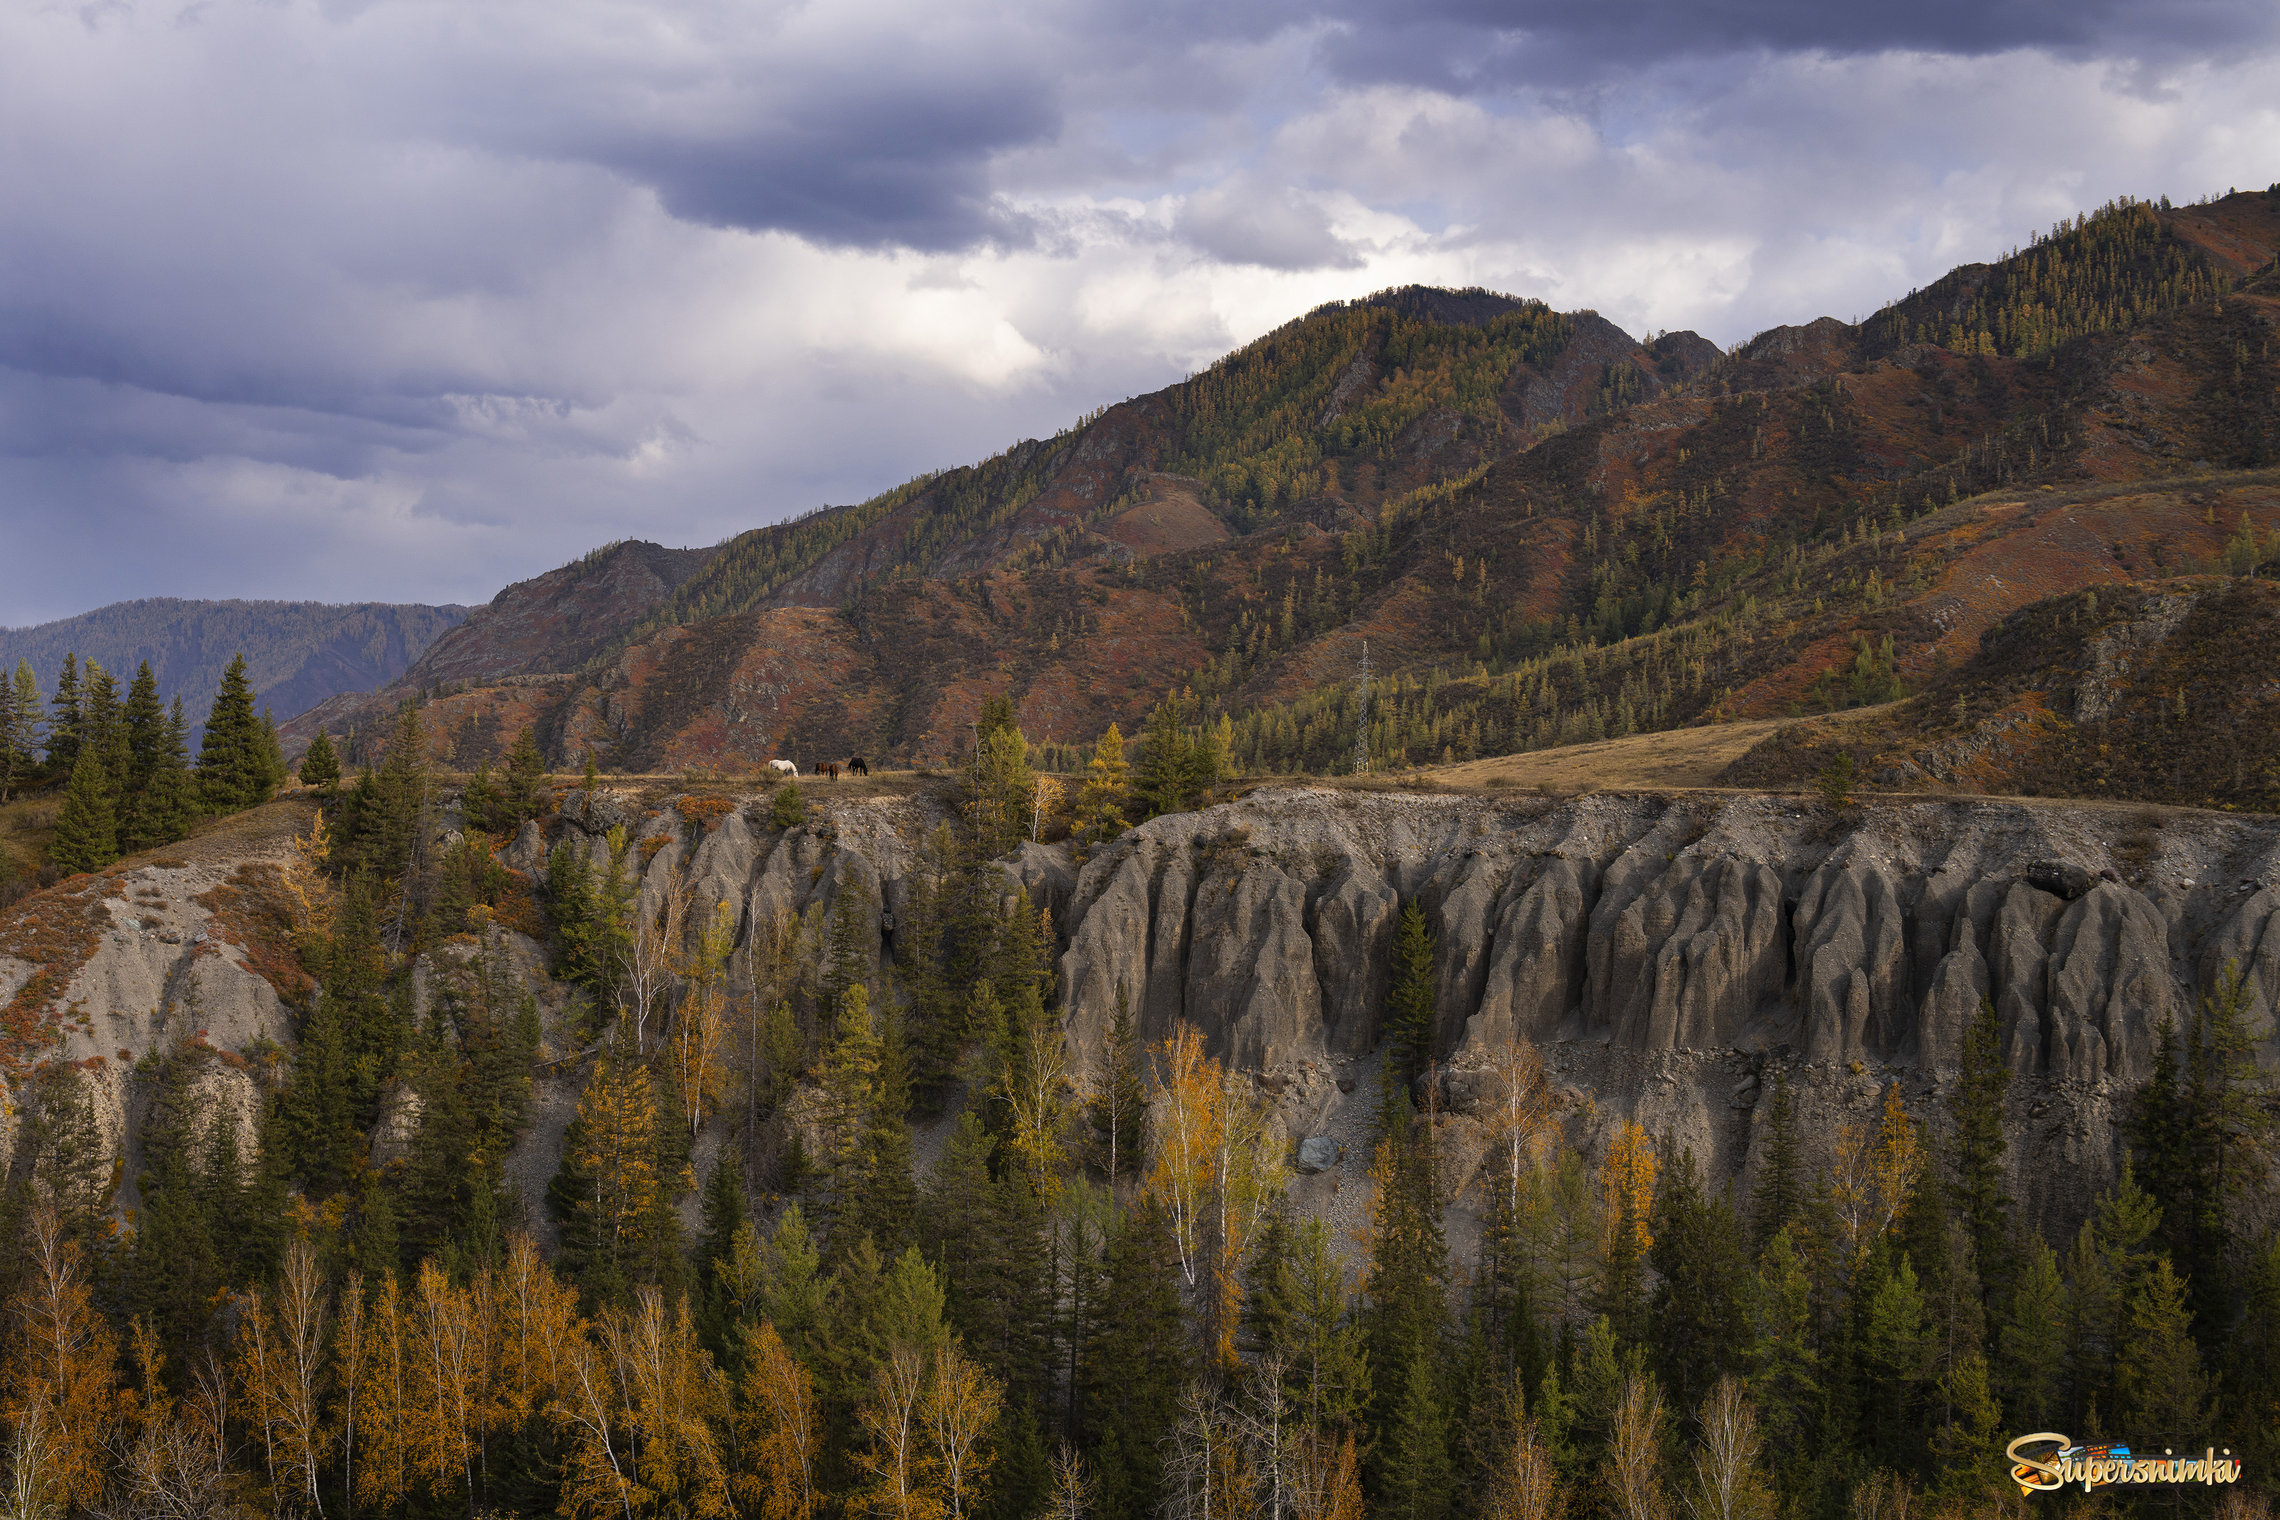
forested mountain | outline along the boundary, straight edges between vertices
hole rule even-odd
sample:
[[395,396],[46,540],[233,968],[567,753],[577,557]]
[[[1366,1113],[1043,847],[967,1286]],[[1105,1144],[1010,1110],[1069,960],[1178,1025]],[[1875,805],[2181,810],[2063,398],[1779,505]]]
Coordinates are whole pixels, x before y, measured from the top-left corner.
[[1111,408],[1059,437],[727,543],[649,603],[506,684],[452,690],[417,670],[390,692],[320,716],[336,734],[381,732],[388,704],[422,694],[442,701],[429,728],[470,766],[530,722],[557,761],[638,770],[865,752],[933,762],[951,754],[990,694],[1009,693],[1034,738],[1078,744],[1180,692],[1191,728],[1231,719],[1238,763],[1259,771],[1348,767],[1363,643],[1375,673],[1370,764],[1423,763],[1694,722],[1825,709],[1912,691],[1967,657],[1983,630],[2041,595],[2233,565],[2264,566],[2280,510],[2262,470],[2280,457],[2272,334],[2280,197],[2257,191],[2184,208],[2118,202],[1993,265],[1970,266],[1855,327],[1830,320],[1769,332],[1725,356],[1687,333],[1636,344],[1599,319],[1482,292],[1398,291],[1313,312],[1172,389]]
[[179,696],[195,718],[207,713],[233,656],[244,654],[259,705],[269,707],[281,722],[338,693],[371,690],[397,679],[437,638],[466,615],[463,607],[408,604],[221,601],[150,598],[116,603],[82,615],[26,628],[0,630],[0,670],[12,672],[19,660],[29,662],[43,690],[52,688],[67,653],[96,662],[126,680],[147,660],[166,700]]

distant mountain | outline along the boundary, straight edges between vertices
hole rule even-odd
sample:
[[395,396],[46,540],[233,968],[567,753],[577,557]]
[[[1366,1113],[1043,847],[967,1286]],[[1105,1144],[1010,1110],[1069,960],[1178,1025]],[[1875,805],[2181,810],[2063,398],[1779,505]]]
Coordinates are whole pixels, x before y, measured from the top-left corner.
[[165,699],[181,696],[194,724],[202,724],[227,665],[236,653],[244,653],[260,704],[269,706],[281,722],[341,692],[367,690],[397,679],[435,640],[467,616],[464,607],[369,603],[341,605],[301,602],[149,598],[116,603],[82,615],[21,629],[0,629],[0,667],[12,672],[19,659],[29,660],[45,693],[51,693],[66,653],[98,662],[118,676],[122,689],[143,660],[149,662]]
[[[494,757],[528,724],[556,760],[640,771],[846,755],[938,762],[955,752],[987,697],[1006,693],[1033,740],[1085,743],[1115,720],[1129,733],[1162,695],[1184,692],[1190,722],[1232,719],[1235,762],[1246,770],[1343,769],[1354,750],[1354,678],[1365,640],[1378,681],[1370,709],[1372,766],[1459,759],[1723,719],[1843,709],[1946,686],[1993,627],[2032,602],[2121,581],[2156,583],[2226,565],[2255,578],[2280,570],[2280,187],[2189,205],[2119,201],[1993,263],[1965,266],[1856,325],[1825,318],[1764,333],[1728,354],[1688,332],[1639,341],[1598,316],[1488,292],[1405,288],[1315,309],[1174,386],[1106,408],[1062,434],[691,554],[625,544],[511,589],[383,694],[339,698],[296,726],[377,740],[388,707],[420,698],[437,747],[461,765]],[[2262,797],[2257,777],[2177,778],[2177,796]],[[1898,737],[1872,747],[1887,770],[1911,753]]]

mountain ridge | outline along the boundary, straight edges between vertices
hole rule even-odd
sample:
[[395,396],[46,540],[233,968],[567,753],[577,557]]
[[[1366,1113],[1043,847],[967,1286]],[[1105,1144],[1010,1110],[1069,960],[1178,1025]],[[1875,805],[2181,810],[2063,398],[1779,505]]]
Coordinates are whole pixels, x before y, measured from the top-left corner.
[[[2280,195],[2254,191],[2183,209],[2122,201],[1852,325],[1831,319],[1769,330],[1726,354],[1688,333],[1639,342],[1597,317],[1491,293],[1400,289],[1316,309],[1175,386],[1109,407],[1063,434],[720,545],[679,584],[545,672],[452,692],[419,670],[296,727],[375,733],[375,716],[407,698],[442,702],[435,728],[462,759],[493,757],[528,722],[557,760],[645,769],[868,751],[917,761],[947,758],[987,697],[1009,694],[1033,738],[1083,743],[1114,720],[1130,731],[1159,696],[1187,691],[1190,723],[1229,714],[1247,764],[1320,769],[1352,749],[1344,698],[1365,639],[1399,709],[1401,680],[1458,692],[1522,678],[1534,695],[1498,738],[1438,709],[1372,740],[1379,764],[1445,759],[1635,727],[1773,714],[1824,700],[1865,637],[1905,686],[1960,657],[1959,627],[1985,628],[2023,599],[1952,584],[1955,553],[1977,565],[2022,522],[2019,491],[2113,489],[2193,471],[2209,476],[2200,521],[2158,489],[2104,512],[2140,549],[2099,550],[2044,532],[2023,581],[2053,595],[2117,574],[2160,577],[2219,559],[2240,512],[2263,534],[2280,525],[2262,492],[2222,480],[2280,456],[2271,349]],[[1953,348],[1923,339],[1933,311],[1947,312]]]
[[65,653],[98,661],[125,681],[148,659],[164,699],[180,696],[193,723],[202,723],[230,659],[244,652],[258,701],[286,720],[342,691],[365,690],[392,682],[469,610],[456,605],[366,602],[339,604],[304,601],[152,597],[121,601],[69,618],[21,628],[0,628],[0,669],[12,670],[20,658],[31,662],[43,692],[51,691]]

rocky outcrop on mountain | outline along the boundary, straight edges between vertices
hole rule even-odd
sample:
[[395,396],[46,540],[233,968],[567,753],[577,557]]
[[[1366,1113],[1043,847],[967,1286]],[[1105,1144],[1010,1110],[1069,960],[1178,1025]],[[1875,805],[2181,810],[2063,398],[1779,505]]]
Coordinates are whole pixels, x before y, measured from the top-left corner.
[[1838,829],[1824,811],[1785,799],[1589,798],[1549,805],[1299,791],[1148,823],[1088,861],[1062,919],[1069,1042],[1077,1066],[1098,1058],[1118,996],[1130,997],[1150,1040],[1192,1021],[1222,1059],[1269,1074],[1326,1069],[1369,1048],[1397,903],[1422,903],[1439,943],[1438,1056],[1462,1073],[1522,1036],[1550,1051],[1554,1070],[1596,1093],[1600,1111],[1656,1117],[1724,1169],[1748,1171],[1756,1091],[1776,1067],[1839,1108],[1897,1079],[1913,1101],[1951,1081],[1966,1020],[1991,997],[2024,1113],[2063,1115],[2041,1134],[2022,1122],[2018,1186],[2060,1217],[2081,1206],[2115,1165],[2116,1115],[2150,1071],[2155,1033],[2233,960],[2254,980],[2253,1028],[2268,1061],[2280,1063],[2270,988],[2280,984],[2280,827],[2269,821],[2174,813],[2148,843],[2138,822],[2059,806],[1955,802],[1879,805]]
[[[1538,1045],[1565,1100],[1566,1142],[1593,1152],[1616,1117],[1634,1118],[1692,1148],[1716,1176],[1751,1176],[1771,1077],[1787,1072],[1800,1098],[1808,1147],[1827,1147],[1843,1123],[1868,1123],[1888,1082],[1919,1107],[1949,1091],[1966,1022],[1986,999],[1995,1006],[2013,1082],[2013,1188],[2045,1222],[2064,1228],[2112,1174],[2130,1096],[2151,1070],[2156,1032],[2234,965],[2246,979],[2260,1057],[2280,1065],[2280,819],[1979,800],[1878,802],[1845,816],[1786,797],[1595,795],[1564,800],[1294,789],[1147,822],[1074,865],[1066,845],[1025,844],[999,863],[1007,903],[1024,894],[1055,928],[1070,1068],[1081,1076],[1099,1059],[1120,999],[1152,1043],[1191,1023],[1215,1056],[1258,1077],[1288,1142],[1328,1136],[1349,1153],[1301,1185],[1326,1187],[1365,1150],[1358,1124],[1400,910],[1418,904],[1436,938],[1435,1058],[1445,1068],[1451,1158],[1479,1157],[1478,1072],[1522,1038]],[[23,1111],[76,1104],[109,1156],[138,1143],[148,1100],[127,1070],[153,1052],[204,1052],[216,1087],[204,1107],[228,1112],[294,1034],[259,947],[231,939],[250,920],[215,906],[224,866],[152,864],[89,899],[92,926],[49,1045],[9,1074]],[[606,789],[576,792],[513,853],[527,864],[564,845],[606,863],[617,831],[649,914],[681,895],[691,931],[725,918],[744,945],[793,925],[819,940],[835,907],[854,889],[887,947],[945,799],[935,794],[812,796],[806,823],[776,830],[756,797],[721,811]],[[544,1188],[580,1081],[566,989],[549,981],[541,945],[497,927],[423,957],[413,987],[423,1009],[483,955],[538,997],[544,1030],[535,1118],[511,1166],[526,1186]],[[391,1097],[374,1151],[396,1155],[417,1135],[421,1103],[409,1089]],[[33,1166],[23,1126],[3,1104],[13,1166]],[[0,995],[14,996],[39,967],[0,960]]]

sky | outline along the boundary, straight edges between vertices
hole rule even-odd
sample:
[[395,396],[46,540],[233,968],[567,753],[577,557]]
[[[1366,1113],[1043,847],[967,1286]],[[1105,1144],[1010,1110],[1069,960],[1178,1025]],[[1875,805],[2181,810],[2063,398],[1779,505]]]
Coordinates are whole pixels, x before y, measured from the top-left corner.
[[619,537],[696,545],[1051,434],[1095,408],[1166,384],[1322,302],[1410,282],[1483,286],[1601,313],[1636,334],[1689,327],[1726,346],[1779,323],[1854,316],[2118,195],[2187,199],[2280,181],[2280,7],[2267,0],[1945,0],[1905,6],[1806,0],[645,0],[12,0],[0,8],[0,624],[25,625],[141,595],[469,602]]

